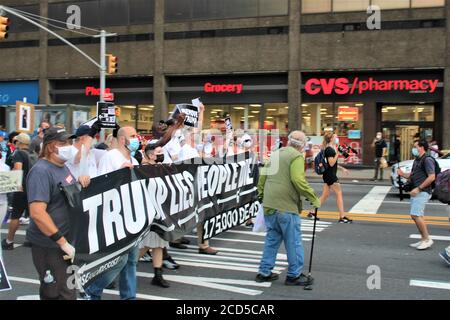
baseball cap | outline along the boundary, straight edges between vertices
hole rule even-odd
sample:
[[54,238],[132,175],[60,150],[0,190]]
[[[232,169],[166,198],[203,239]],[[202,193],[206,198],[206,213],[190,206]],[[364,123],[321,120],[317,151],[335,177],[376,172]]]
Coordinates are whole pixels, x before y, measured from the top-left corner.
[[7,133],[5,131],[1,131],[0,129],[0,137],[2,137],[6,139],[7,137]]
[[80,137],[86,135],[88,135],[90,133],[91,129],[88,125],[81,125],[76,131],[75,133],[76,137]]
[[30,140],[31,140],[29,135],[25,133],[21,133],[15,137],[15,141],[16,140],[20,143],[28,145],[30,144]]
[[52,141],[60,141],[64,142],[69,139],[74,139],[78,136],[68,133],[65,129],[61,128],[53,127],[46,130],[44,136],[43,140],[43,144],[46,144]]

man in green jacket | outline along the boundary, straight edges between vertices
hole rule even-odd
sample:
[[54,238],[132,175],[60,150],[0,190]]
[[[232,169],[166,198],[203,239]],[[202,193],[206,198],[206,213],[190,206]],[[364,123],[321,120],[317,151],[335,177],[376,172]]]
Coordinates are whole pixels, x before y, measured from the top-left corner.
[[272,273],[276,260],[277,252],[282,241],[284,241],[289,265],[285,285],[307,285],[310,281],[302,272],[304,264],[304,252],[302,242],[300,213],[302,209],[302,196],[309,200],[315,208],[320,208],[320,200],[305,179],[303,149],[307,143],[305,134],[300,131],[293,131],[288,138],[288,146],[273,152],[269,161],[262,170],[258,184],[258,193],[263,202],[267,232],[261,261],[258,274],[254,280],[258,282],[273,281],[278,279],[278,274]]

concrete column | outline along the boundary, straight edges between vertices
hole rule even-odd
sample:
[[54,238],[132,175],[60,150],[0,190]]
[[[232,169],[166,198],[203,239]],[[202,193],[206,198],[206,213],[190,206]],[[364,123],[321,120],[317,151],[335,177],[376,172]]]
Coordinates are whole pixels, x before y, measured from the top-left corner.
[[[39,104],[49,104],[52,102],[49,93],[50,87],[48,79],[48,75],[47,71],[48,67],[48,33],[40,28],[39,31],[40,40],[39,49],[39,86],[40,90],[39,95]],[[40,15],[47,17],[48,15],[48,0],[41,0],[40,3]]]
[[289,10],[290,14],[289,19],[289,61],[288,84],[288,103],[289,107],[288,116],[288,126],[290,131],[301,129],[301,123],[300,119],[301,111],[301,94],[300,53],[300,31],[301,9],[301,0],[289,0]]
[[[445,60],[444,83],[444,99],[442,107],[443,108],[442,113],[441,125],[442,127],[442,140],[443,149],[450,149],[450,126],[448,125],[450,122],[450,51],[450,27],[448,22],[446,26],[446,50],[445,51],[446,55]],[[446,18],[449,22],[450,16],[450,0],[447,0],[445,9],[446,11]]]
[[166,120],[168,117],[168,101],[166,93],[167,82],[164,73],[163,63],[164,61],[164,0],[155,0],[155,7],[154,30],[154,71],[153,80],[154,114],[153,121],[155,125],[161,120]]

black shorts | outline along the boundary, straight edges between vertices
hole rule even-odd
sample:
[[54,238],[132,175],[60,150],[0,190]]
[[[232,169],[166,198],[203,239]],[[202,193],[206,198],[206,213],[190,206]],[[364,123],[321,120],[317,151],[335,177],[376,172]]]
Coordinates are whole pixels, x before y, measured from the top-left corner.
[[16,192],[12,193],[10,205],[12,207],[10,219],[19,219],[23,214],[25,210],[28,210],[28,206],[27,195],[25,192]]
[[323,179],[324,183],[325,183],[329,186],[333,185],[335,183],[339,183],[339,181],[337,177],[323,177]]

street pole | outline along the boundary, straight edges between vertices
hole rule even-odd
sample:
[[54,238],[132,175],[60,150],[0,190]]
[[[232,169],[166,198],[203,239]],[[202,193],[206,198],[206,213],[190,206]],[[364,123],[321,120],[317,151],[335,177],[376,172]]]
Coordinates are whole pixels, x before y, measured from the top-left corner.
[[100,71],[100,102],[104,102],[104,97],[106,85],[106,34],[105,30],[101,30],[100,37],[100,66],[101,64]]

